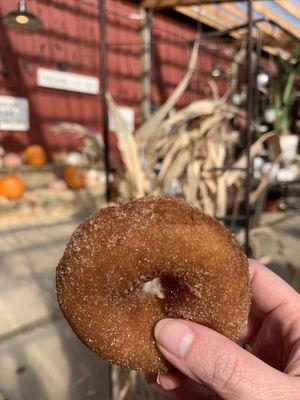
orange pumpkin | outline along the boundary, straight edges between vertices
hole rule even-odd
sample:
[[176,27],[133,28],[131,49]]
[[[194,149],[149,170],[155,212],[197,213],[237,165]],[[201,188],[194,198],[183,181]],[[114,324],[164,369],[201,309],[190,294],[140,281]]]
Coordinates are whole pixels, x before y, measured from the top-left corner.
[[18,176],[12,176],[6,176],[0,179],[0,195],[4,196],[9,199],[14,200],[19,198],[23,195],[24,191],[24,185],[22,181]]
[[26,163],[31,166],[40,167],[44,165],[46,161],[46,153],[42,146],[36,145],[29,145],[25,150],[24,155]]
[[64,169],[63,174],[63,178],[67,184],[70,189],[77,190],[82,189],[84,186],[84,175],[82,171],[78,168],[73,166],[69,166]]

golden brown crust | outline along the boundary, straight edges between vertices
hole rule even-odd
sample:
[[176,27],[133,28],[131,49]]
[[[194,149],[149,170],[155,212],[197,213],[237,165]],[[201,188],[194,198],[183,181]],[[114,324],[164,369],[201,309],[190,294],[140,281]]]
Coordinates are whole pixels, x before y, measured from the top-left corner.
[[[181,200],[168,196],[142,198],[132,202],[99,210],[80,225],[74,233],[57,268],[57,294],[62,311],[75,332],[84,343],[103,358],[131,369],[159,372],[166,371],[168,366],[156,348],[153,335],[153,330],[156,322],[165,317],[185,318],[208,326],[236,341],[247,319],[250,302],[248,268],[248,261],[233,236],[217,221]],[[142,284],[156,277],[160,277],[165,293],[165,299],[160,299],[143,292]]]

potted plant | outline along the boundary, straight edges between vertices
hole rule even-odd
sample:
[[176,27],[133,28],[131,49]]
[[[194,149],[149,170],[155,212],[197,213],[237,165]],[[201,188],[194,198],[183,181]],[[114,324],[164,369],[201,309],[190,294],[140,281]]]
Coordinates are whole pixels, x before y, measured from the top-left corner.
[[275,84],[274,100],[276,112],[275,129],[281,134],[280,138],[280,142],[282,153],[282,161],[290,161],[295,158],[297,152],[297,148],[299,140],[299,137],[291,132],[291,109],[294,98],[294,79],[297,72],[300,72],[300,45],[292,54],[289,60],[284,60],[280,57],[277,57],[278,75]]

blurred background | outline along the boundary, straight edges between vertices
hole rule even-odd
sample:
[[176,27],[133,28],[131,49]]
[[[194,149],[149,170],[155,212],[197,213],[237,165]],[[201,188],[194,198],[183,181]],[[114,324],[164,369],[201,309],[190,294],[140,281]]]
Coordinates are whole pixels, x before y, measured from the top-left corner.
[[2,0],[0,6],[0,352],[0,400],[159,399],[145,384],[142,376],[107,364],[81,344],[62,316],[57,303],[55,289],[55,268],[74,229],[86,216],[106,204],[131,200],[145,195],[166,193],[183,198],[216,218],[235,234],[248,255],[260,260],[299,290],[300,183],[299,133],[300,129],[300,0],[215,1],[211,0],[30,0],[24,1]]

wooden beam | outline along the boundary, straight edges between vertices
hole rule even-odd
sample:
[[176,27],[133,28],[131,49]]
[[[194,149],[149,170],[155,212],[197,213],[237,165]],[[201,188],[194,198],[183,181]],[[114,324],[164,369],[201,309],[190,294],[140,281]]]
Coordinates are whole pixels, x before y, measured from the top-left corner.
[[142,45],[141,56],[141,72],[142,70],[141,79],[141,112],[143,121],[149,120],[151,113],[151,25],[152,19],[151,17],[152,11],[148,10],[141,10],[143,16],[141,30],[141,41]]
[[[234,27],[247,22],[247,15],[243,15],[243,18],[230,11],[230,13],[226,12],[227,11],[221,4],[216,7],[209,5],[202,5],[200,9],[202,13],[203,12],[210,17],[218,19],[224,21],[228,24],[228,26]],[[247,32],[247,28],[243,28],[245,29],[238,31],[239,36],[243,35]],[[257,32],[254,28],[253,31],[253,37],[257,39]],[[230,15],[231,14],[236,16],[240,20],[238,21]],[[231,9],[236,9],[235,5],[230,4],[229,6],[233,8]],[[240,10],[242,14],[244,14],[242,10],[238,9],[238,13]],[[259,23],[260,27],[262,23]]]
[[[267,22],[261,22],[257,25],[262,32],[273,38],[277,41],[286,41],[290,40],[290,37],[281,31],[277,28],[272,26]],[[242,22],[246,22],[247,18],[247,13],[233,4],[223,3],[225,4],[220,5],[219,7],[224,9],[234,15],[238,18],[240,18]]]
[[[215,19],[207,15],[202,14],[191,7],[176,7],[175,10],[187,16],[203,23],[207,25],[220,31],[225,30],[229,27],[228,26],[218,20]],[[237,32],[233,32],[232,31],[231,36],[235,38],[239,38],[241,37],[239,33]]]
[[260,2],[256,1],[253,5],[254,10],[262,14],[268,18],[284,28],[287,31],[298,38],[300,38],[300,30],[295,26],[289,22],[279,16],[267,7],[267,6]]
[[222,4],[221,3],[220,7],[226,10],[232,14],[234,15],[242,21],[240,22],[246,22],[247,18],[247,13],[240,8],[234,6],[234,5],[226,3]]
[[[224,12],[220,6],[216,7],[215,7],[211,5],[201,5],[200,10],[206,14],[218,20],[222,20],[228,24],[228,27],[232,27],[236,26],[240,24],[236,19],[232,18],[228,13]],[[246,21],[240,21],[242,22],[240,23],[245,22]]]
[[[230,16],[227,12],[224,12],[224,8],[223,10],[219,4],[217,7],[215,7],[211,5],[201,5],[200,9],[202,13],[210,18],[219,20],[220,21],[224,21],[227,25],[227,27],[235,27],[242,24],[243,22],[247,22],[246,20],[242,21],[238,21]],[[230,35],[236,38],[240,38],[244,37],[245,41],[246,39],[247,28],[243,28],[232,35]],[[253,29],[253,37],[256,38],[257,34],[255,29]],[[234,7],[233,4],[232,7]]]
[[194,5],[198,3],[198,1],[194,0],[145,0],[142,2],[142,6],[146,8],[165,8],[167,7],[172,8],[177,6],[181,6]]
[[[236,2],[241,0],[143,0],[142,2],[142,6],[146,8],[173,8],[179,6],[199,5],[206,4],[212,4],[228,2]],[[262,1],[260,0],[255,0],[258,1]]]
[[263,46],[263,49],[268,53],[276,56],[280,56],[282,59],[287,60],[290,58],[290,53],[287,51],[283,49],[272,46],[271,46],[265,45],[267,46]]
[[[144,0],[153,6],[162,5],[167,6],[172,4],[185,2],[202,4],[198,12],[196,7],[185,7],[181,6],[175,7],[177,11],[189,17],[199,21],[211,27],[220,31],[225,30],[229,27],[238,25],[237,21],[225,12],[224,10],[228,11],[233,15],[240,19],[241,23],[247,21],[247,16],[245,12],[239,8],[228,2],[221,4],[217,7],[207,4],[204,5],[202,0]],[[291,48],[290,40],[290,36],[282,31],[278,28],[271,25],[267,22],[260,22],[258,26],[260,29],[267,37],[263,38],[263,49],[267,52],[274,55],[280,55],[284,58],[288,58],[288,52]],[[254,5],[255,10],[278,24],[282,23],[281,25],[287,30],[295,34],[295,28],[290,28],[289,24],[279,18],[265,6],[257,1],[256,1]],[[245,32],[239,31],[229,33],[233,38],[240,39],[244,38]],[[275,0],[282,2],[287,0]],[[277,47],[272,47],[273,43]],[[300,36],[300,32],[297,32],[299,37]],[[256,35],[255,29],[253,34]],[[211,3],[216,2],[212,0]]]
[[[227,29],[227,26],[212,16],[209,15],[209,13],[201,14],[200,12],[196,11],[196,7],[176,7],[175,10],[189,17],[199,21],[211,27],[220,31]],[[287,59],[289,54],[285,49],[280,49],[280,43],[277,43],[275,48],[268,43],[264,43],[262,49],[272,55],[280,55],[282,58]],[[246,40],[245,35],[238,32],[230,32],[230,36],[240,40],[242,39]],[[205,7],[201,6],[201,10]]]
[[[246,20],[246,16],[244,11],[233,5],[236,0],[161,0],[143,0],[143,7],[156,8],[171,7],[193,5],[201,5],[201,8],[211,7],[210,14],[220,15],[222,11],[211,11],[213,7],[208,4],[219,2],[219,8],[223,8],[239,18]],[[288,31],[300,38],[300,30],[283,19],[270,10],[268,7],[259,0],[254,1],[254,9],[261,13],[269,19],[274,21]],[[284,42],[289,42],[290,37],[278,28],[272,26],[267,22],[261,22],[259,25],[260,30],[267,35],[273,38],[277,41]],[[293,15],[300,15],[300,7],[295,6],[288,0],[273,0]],[[224,21],[231,19],[230,16],[223,14]],[[207,25],[216,27],[210,23]],[[231,20],[230,24],[234,25]],[[291,48],[288,44],[286,47]]]
[[[203,5],[199,7],[199,13],[196,8],[189,7],[189,9],[193,9],[193,13],[185,11],[183,13],[204,23],[216,29],[220,30],[224,30],[224,27],[234,27],[239,25],[244,22],[246,22],[246,18],[239,18],[243,20],[238,21],[230,16],[225,12],[224,14],[224,9],[219,6],[215,7],[210,5]],[[232,37],[237,38],[244,38],[246,41],[245,33],[246,35],[247,27],[238,31],[229,33]],[[253,32],[253,37],[256,38],[257,34],[255,30]],[[265,40],[266,44],[270,44],[270,38],[269,40]],[[222,23],[222,28],[221,26],[217,23]],[[271,38],[273,41],[275,39]]]
[[300,5],[298,2],[299,5],[296,5],[289,0],[275,0],[275,1],[279,6],[283,8],[293,16],[294,16],[299,19],[300,15]]

